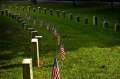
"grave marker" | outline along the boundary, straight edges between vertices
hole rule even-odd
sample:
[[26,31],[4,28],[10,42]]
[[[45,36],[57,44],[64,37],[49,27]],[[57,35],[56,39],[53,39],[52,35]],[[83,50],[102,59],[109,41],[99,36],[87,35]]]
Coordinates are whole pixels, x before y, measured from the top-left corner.
[[31,43],[32,41],[32,57],[34,66],[40,67],[39,66],[39,48],[38,39],[36,38],[32,38]]
[[60,17],[60,10],[56,10],[56,13],[57,17]]
[[28,59],[23,59],[22,63],[23,65],[23,79],[33,79],[33,75],[32,66],[32,59],[26,58]]
[[44,36],[35,36],[35,38],[39,39],[43,37]]
[[24,29],[28,28],[27,27],[27,25],[26,21],[22,21],[21,24]]
[[5,15],[9,16],[8,15],[8,9],[5,9]]
[[109,27],[108,18],[104,17],[103,26],[104,30],[105,29]]
[[38,7],[38,12],[41,13],[41,7]]
[[96,26],[97,24],[98,19],[97,18],[96,16],[93,16],[93,25]]
[[65,17],[65,11],[62,11],[62,15],[64,19]]
[[103,28],[106,29],[110,26],[109,25],[107,21],[103,21]]
[[22,9],[23,13],[25,11],[25,7],[23,5]]
[[53,16],[53,10],[51,8],[49,11],[51,16],[52,14]]
[[31,6],[28,6],[28,12],[30,12],[31,8]]
[[88,17],[85,17],[84,19],[84,23],[85,25],[88,24]]
[[46,14],[47,10],[46,8],[43,8],[44,14]]
[[36,38],[34,37],[38,35],[38,31],[31,31],[31,37],[34,38]]
[[79,22],[80,22],[80,17],[78,16],[76,16],[76,21]]
[[33,30],[34,32],[34,28],[27,28],[27,30],[31,33]]
[[4,10],[0,10],[1,15],[4,15]]
[[114,28],[115,32],[120,32],[120,23],[119,22],[115,23],[115,24]]
[[37,9],[33,8],[33,12],[36,12],[36,10]]

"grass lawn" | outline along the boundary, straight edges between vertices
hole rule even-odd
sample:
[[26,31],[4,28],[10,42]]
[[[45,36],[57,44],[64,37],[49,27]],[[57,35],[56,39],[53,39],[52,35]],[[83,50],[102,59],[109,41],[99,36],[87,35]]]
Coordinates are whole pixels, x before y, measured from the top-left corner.
[[[114,24],[116,20],[120,18],[119,13],[120,15],[120,9],[118,8],[111,10],[110,8],[98,7],[78,7],[76,8],[70,5],[66,5],[44,4],[40,4],[41,7],[45,7],[48,9],[52,8],[53,10],[57,9],[64,10],[67,14],[71,13],[75,16],[79,15],[80,17],[80,21],[78,24],[75,20],[74,22],[75,18],[71,21],[66,17],[65,19],[61,17],[58,18],[56,15],[51,16],[47,14],[35,13],[31,12],[30,15],[34,17],[37,17],[37,31],[40,33],[38,34],[43,36],[43,37],[39,43],[40,43],[40,55],[41,67],[39,68],[34,67],[33,69],[34,79],[50,79],[51,77],[51,73],[54,56],[55,50],[59,51],[57,46],[57,42],[52,36],[46,29],[46,27],[41,28],[40,25],[40,19],[41,17],[44,21],[48,21],[49,24],[54,25],[60,33],[61,36],[64,41],[65,47],[65,55],[66,59],[63,63],[58,57],[58,63],[59,61],[61,79],[119,79],[120,75],[120,37],[119,32],[114,32],[113,27],[114,29]],[[30,48],[30,38],[28,32],[21,27],[19,23],[18,23],[14,20],[5,16],[0,16],[0,79],[22,79],[22,67],[21,63],[23,59],[26,55],[31,53]],[[102,23],[104,15],[105,17],[106,15],[109,19],[109,28],[107,29],[103,29]],[[97,26],[96,27],[92,25],[92,16],[94,15],[98,16],[98,20],[99,22]],[[89,23],[88,25],[84,25],[83,23],[83,19],[86,15],[89,19]],[[22,14],[23,15],[25,19],[26,9],[24,12],[20,11],[13,10],[13,12],[17,12]],[[30,20],[29,24],[28,22],[28,27],[33,27],[33,20]]]

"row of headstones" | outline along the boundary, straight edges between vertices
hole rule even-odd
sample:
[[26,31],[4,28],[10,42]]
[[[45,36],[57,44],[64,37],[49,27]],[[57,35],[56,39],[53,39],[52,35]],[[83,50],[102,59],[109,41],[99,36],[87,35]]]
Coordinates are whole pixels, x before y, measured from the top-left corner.
[[[23,28],[27,30],[28,30],[30,35],[31,35],[31,41],[32,45],[30,46],[32,46],[31,53],[31,58],[29,58],[25,59],[27,58],[23,59],[23,63],[22,61],[23,65],[23,79],[33,79],[33,75],[32,66],[39,67],[40,67],[40,62],[39,53],[40,55],[39,48],[39,42],[42,37],[43,36],[39,36],[38,34],[38,30],[37,32],[34,28]],[[28,71],[27,73],[25,72]],[[33,66],[32,64],[33,62]]]
[[[21,22],[21,23],[22,25],[23,24],[24,28],[24,29],[28,30],[30,35],[31,35],[31,39],[32,47],[31,58],[27,58],[23,59],[23,63],[22,61],[23,67],[23,79],[33,79],[33,75],[32,66],[40,67],[38,66],[40,66],[39,53],[39,39],[43,37],[41,36],[39,36],[37,31],[33,28],[27,28],[25,27],[25,23],[23,23],[22,22],[23,22],[23,19],[20,20],[19,18],[23,18],[21,16],[12,14],[13,13],[8,13],[8,10],[2,10],[1,12],[0,10],[1,15],[4,15],[9,16],[9,17],[18,21]],[[33,62],[33,66],[32,64]]]
[[[26,21],[18,14],[9,13],[7,9],[4,11],[2,11],[2,15],[6,15],[12,18],[13,19],[15,19],[19,22],[21,22],[21,24],[24,28],[25,29],[27,25]],[[46,29],[51,32],[53,33],[51,34],[55,36],[54,37],[58,38],[56,37],[60,35],[57,34],[60,34],[56,31],[58,30],[54,27],[56,26],[51,26],[47,23],[49,22],[44,23],[42,19],[40,22],[41,26],[40,24],[41,27],[45,25],[44,24],[46,24],[45,27],[46,25]],[[34,19],[34,26],[33,24],[34,28],[35,29],[37,24],[36,23],[36,19]]]
[[[32,45],[32,60],[31,58],[25,59],[24,58],[22,64],[23,62],[23,79],[33,79],[33,75],[32,64],[33,62],[33,66],[39,67],[40,65],[39,61],[40,63],[39,56],[39,46],[38,42],[41,37],[42,39],[42,36],[38,36],[38,32],[35,30],[33,29],[35,28],[27,28],[27,29],[31,35],[32,41],[31,39]],[[44,24],[41,25],[44,25],[45,24],[46,26],[46,29],[52,33],[54,34],[52,35],[56,38],[59,38],[59,35],[56,35],[56,31],[55,33],[56,30],[54,26],[52,27],[51,28],[47,22],[46,21],[46,25],[44,22]],[[28,73],[25,72],[28,71]]]
[[[27,8],[23,7],[20,8],[16,7],[15,8],[17,11],[20,10],[24,12],[25,10],[25,9],[29,11],[27,12],[37,12],[47,14],[52,15],[56,14],[58,17],[62,17],[65,18],[67,13],[64,12],[66,11],[56,10],[55,11],[52,9],[50,9],[38,7],[37,9],[35,8],[33,8],[29,6]],[[72,13],[69,13],[68,16],[68,18],[71,22],[74,18],[73,16]],[[80,17],[78,16],[76,16],[76,22],[80,22]],[[88,19],[89,18],[85,17],[85,22],[83,23],[88,24]],[[94,22],[96,23],[98,22]],[[96,25],[97,24],[95,24],[95,25]]]
[[[27,9],[29,13],[30,12],[32,11],[33,12],[37,12],[51,15],[54,15],[54,11],[59,18],[60,17],[62,16],[64,19],[66,16],[66,15],[65,11],[57,10],[53,11],[55,10],[52,9],[42,8],[41,7],[33,8],[30,6],[29,6],[26,8],[22,6],[20,9],[17,7],[15,8],[18,10],[26,11],[24,10]],[[104,29],[108,29],[109,27],[109,23],[108,18],[104,17],[103,20],[103,27]],[[114,30],[115,32],[119,32],[120,30],[120,22],[118,21],[117,21],[114,26]],[[97,16],[93,16],[93,26],[97,26],[98,24],[98,17]],[[90,24],[89,23],[89,18],[88,17],[84,17],[84,25]],[[71,14],[73,13],[69,13],[68,16],[68,18],[71,22],[74,18],[75,17]],[[76,16],[76,20],[75,18],[76,22],[80,22],[80,16]],[[48,13],[47,14],[47,12],[48,12]]]
[[[33,79],[33,73],[32,66],[40,67],[39,51],[39,41],[41,37],[42,39],[42,36],[39,36],[38,33],[35,28],[29,28],[25,27],[28,26],[25,24],[27,24],[24,20],[20,15],[14,15],[13,13],[9,13],[12,15],[9,16],[9,15],[8,11],[6,11],[1,15],[5,15],[8,16],[11,18],[16,20],[21,23],[24,29],[29,31],[29,33],[31,36],[32,50],[31,54],[31,58],[27,58],[23,59],[22,63],[23,65],[23,79]],[[53,26],[51,26],[47,23],[49,22],[47,22],[43,24],[43,22],[40,24],[44,25],[45,24],[46,25],[46,29],[52,33],[53,37],[55,37],[57,39],[58,43],[59,46],[60,44],[60,36],[55,27]]]

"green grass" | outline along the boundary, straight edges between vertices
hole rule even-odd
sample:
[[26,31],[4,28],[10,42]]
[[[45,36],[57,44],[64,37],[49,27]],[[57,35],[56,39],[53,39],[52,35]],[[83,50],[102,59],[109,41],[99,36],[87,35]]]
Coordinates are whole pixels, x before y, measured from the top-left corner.
[[[119,67],[120,59],[120,39],[119,32],[114,32],[113,30],[116,19],[120,18],[118,15],[119,15],[119,8],[116,9],[115,8],[113,12],[110,8],[106,8],[100,7],[98,9],[95,7],[89,7],[91,8],[86,7],[76,8],[69,5],[66,8],[65,5],[60,5],[60,4],[57,6],[53,4],[41,4],[39,5],[43,7],[64,10],[68,13],[73,13],[74,16],[79,15],[80,15],[80,23],[78,23],[73,20],[74,21],[69,21],[68,18],[63,19],[63,17],[59,18],[55,16],[51,16],[43,14],[37,13],[31,13],[31,16],[37,16],[38,25],[37,29],[39,33],[39,35],[43,35],[43,37],[39,43],[40,43],[40,58],[42,63],[43,61],[42,67],[38,68],[33,67],[34,79],[50,79],[51,77],[51,71],[53,62],[54,54],[57,48],[57,42],[52,36],[46,29],[45,27],[41,28],[40,27],[40,17],[41,17],[45,20],[43,21],[48,21],[50,25],[55,25],[64,41],[66,54],[66,59],[63,64],[59,57],[58,60],[60,68],[60,74],[62,79],[119,79],[120,75],[120,65]],[[23,30],[19,24],[16,21],[5,16],[0,16],[0,61],[0,79],[21,79],[22,77],[22,66],[21,64],[22,60],[26,54],[26,53],[30,54],[30,42],[29,36],[27,31]],[[110,26],[107,30],[102,27],[103,16],[107,16],[108,17],[110,22]],[[98,26],[94,27],[92,24],[92,16],[94,15],[98,16],[99,22]],[[84,26],[83,22],[83,18],[86,16],[90,17],[89,18],[89,24]],[[33,21],[32,19],[28,25],[29,27],[33,27]],[[24,16],[26,12],[27,11],[23,12],[19,11]]]

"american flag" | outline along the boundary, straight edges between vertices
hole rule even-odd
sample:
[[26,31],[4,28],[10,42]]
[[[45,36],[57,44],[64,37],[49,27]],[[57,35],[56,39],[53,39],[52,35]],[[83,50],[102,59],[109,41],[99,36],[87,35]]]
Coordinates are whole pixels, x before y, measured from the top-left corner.
[[64,43],[62,42],[60,46],[61,58],[63,61],[65,58],[65,54],[64,47]]
[[54,28],[53,33],[54,37],[57,38],[58,38],[58,34],[59,35],[57,30],[58,29]]
[[57,37],[58,46],[60,46],[60,40],[61,42],[60,36],[59,34]]
[[60,71],[59,66],[57,60],[57,58],[55,57],[53,66],[52,71],[52,79],[60,79]]
[[46,23],[46,28],[48,32],[49,30],[49,25],[47,21]]

